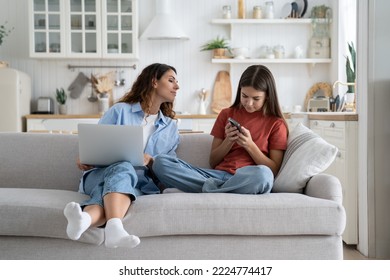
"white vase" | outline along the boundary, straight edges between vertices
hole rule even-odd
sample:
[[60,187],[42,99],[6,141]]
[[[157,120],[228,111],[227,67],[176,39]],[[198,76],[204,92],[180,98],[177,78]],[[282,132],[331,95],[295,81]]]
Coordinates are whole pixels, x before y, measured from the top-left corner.
[[109,98],[108,94],[99,94],[98,97],[98,111],[100,115],[103,115],[109,108]]
[[65,115],[66,113],[67,115],[67,105],[65,104],[59,104],[59,114]]
[[200,101],[199,110],[199,114],[202,115],[206,115],[206,102],[203,100]]
[[355,93],[351,93],[347,92],[346,94],[345,92],[345,100],[347,104],[351,104],[354,103],[355,99]]

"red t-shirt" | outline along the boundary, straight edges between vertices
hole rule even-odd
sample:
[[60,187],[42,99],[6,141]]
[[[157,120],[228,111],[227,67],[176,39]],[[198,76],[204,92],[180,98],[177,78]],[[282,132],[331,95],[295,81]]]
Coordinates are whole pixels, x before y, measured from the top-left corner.
[[[249,130],[253,141],[266,156],[269,156],[269,150],[286,150],[287,146],[287,128],[283,119],[273,116],[265,116],[260,111],[249,113],[244,109],[230,108],[226,108],[221,111],[218,116],[211,132],[211,135],[220,139],[225,139],[225,127],[230,116],[244,127]],[[214,169],[223,170],[228,172],[234,174],[238,168],[251,165],[256,165],[252,158],[246,150],[238,144],[234,144],[229,152],[219,164]]]

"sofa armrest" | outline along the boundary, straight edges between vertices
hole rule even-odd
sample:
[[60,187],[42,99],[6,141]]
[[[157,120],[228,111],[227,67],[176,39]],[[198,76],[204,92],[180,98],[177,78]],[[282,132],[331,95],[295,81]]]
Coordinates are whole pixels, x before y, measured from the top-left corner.
[[319,174],[312,177],[307,184],[305,190],[304,188],[304,193],[309,196],[314,197],[332,200],[342,205],[342,187],[339,179],[332,175],[326,174]]

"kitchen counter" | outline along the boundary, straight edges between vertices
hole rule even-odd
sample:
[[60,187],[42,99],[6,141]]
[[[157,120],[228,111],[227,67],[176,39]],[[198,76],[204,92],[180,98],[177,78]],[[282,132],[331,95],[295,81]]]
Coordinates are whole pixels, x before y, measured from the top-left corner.
[[27,119],[89,119],[89,118],[93,119],[95,118],[100,119],[101,115],[97,114],[79,114],[75,115],[59,114],[32,114],[24,116]]
[[[294,118],[301,118],[307,116],[309,120],[323,120],[346,121],[358,121],[358,114],[354,113],[333,112],[325,113],[317,113],[302,112],[298,113],[284,113],[284,117],[287,119]],[[31,114],[24,117],[27,119],[90,119],[100,119],[101,115],[97,114],[81,114],[71,115],[49,114]],[[208,114],[204,115],[194,114],[179,114],[175,116],[179,119],[216,119],[217,114]]]
[[358,114],[354,113],[337,112],[333,112],[325,113],[327,112],[323,113],[305,113],[308,115],[308,119],[311,120],[319,120],[338,121],[358,121]]
[[[72,115],[50,114],[31,114],[24,117],[27,119],[90,119],[88,118],[95,119],[100,119],[102,115],[96,114],[78,114]],[[215,119],[217,116],[217,114],[208,114],[204,115],[194,114],[186,114],[184,115],[178,114],[177,113],[176,118],[181,119]]]

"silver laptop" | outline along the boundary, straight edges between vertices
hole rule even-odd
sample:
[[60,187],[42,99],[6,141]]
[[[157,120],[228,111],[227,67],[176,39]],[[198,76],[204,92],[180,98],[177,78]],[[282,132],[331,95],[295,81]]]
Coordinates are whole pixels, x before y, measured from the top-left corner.
[[127,161],[131,162],[133,166],[143,166],[143,128],[140,126],[118,125],[92,124],[78,124],[79,150],[79,158],[81,163],[97,166],[106,166],[121,161]]

